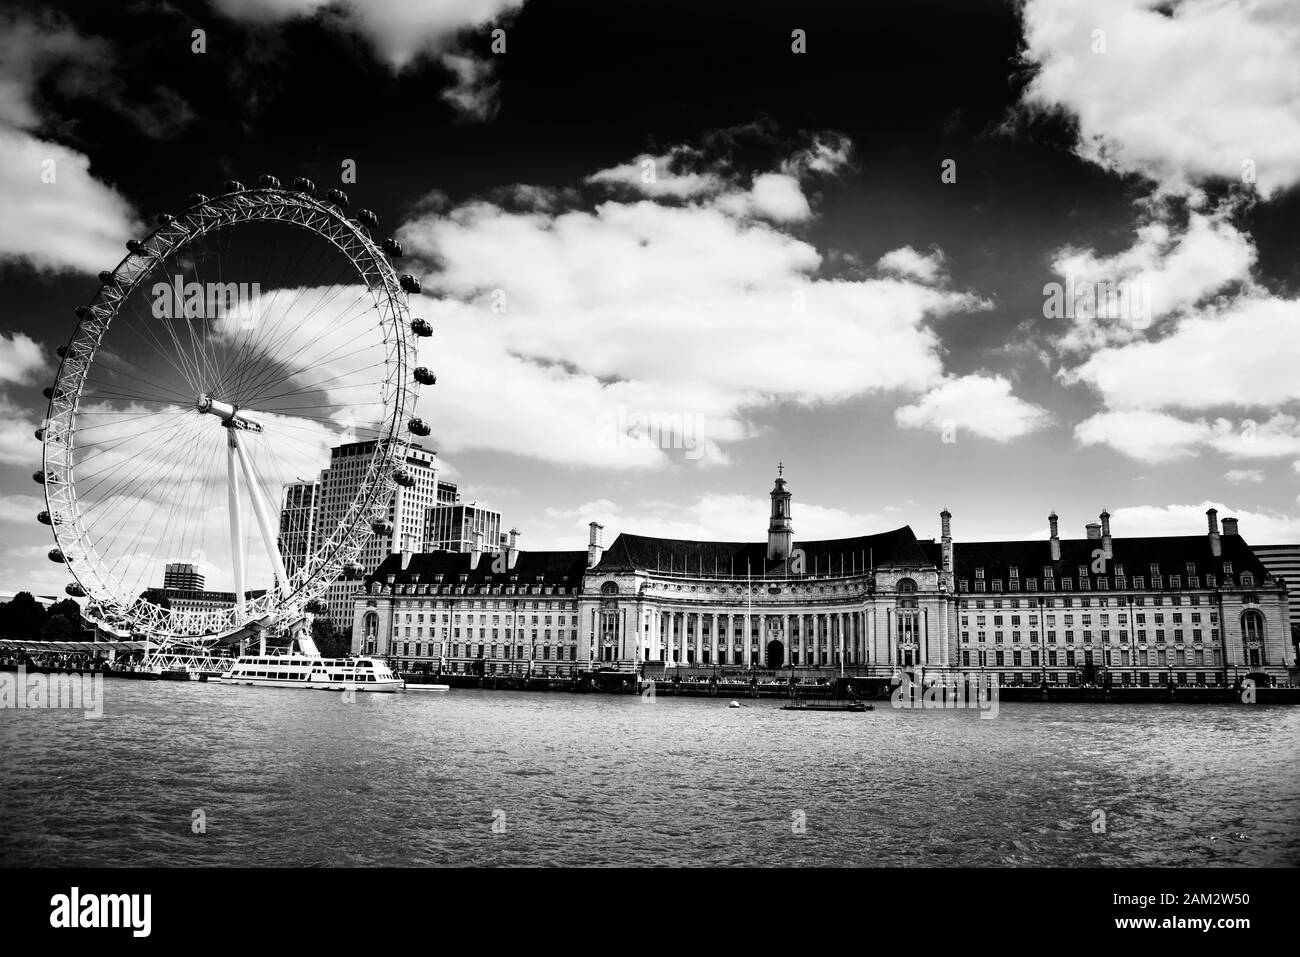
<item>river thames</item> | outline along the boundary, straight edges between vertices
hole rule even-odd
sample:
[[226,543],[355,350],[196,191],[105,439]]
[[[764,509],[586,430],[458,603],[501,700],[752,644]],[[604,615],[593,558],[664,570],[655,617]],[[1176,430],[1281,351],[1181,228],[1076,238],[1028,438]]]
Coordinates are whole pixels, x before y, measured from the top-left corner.
[[138,682],[106,679],[103,718],[88,721],[75,711],[0,710],[0,863],[11,866],[706,865],[1247,866],[1300,865],[1300,708],[1246,706],[1003,704],[992,721],[973,711],[902,711],[881,702],[869,713],[790,713],[774,701],[703,699],[470,691],[355,696],[190,683]]

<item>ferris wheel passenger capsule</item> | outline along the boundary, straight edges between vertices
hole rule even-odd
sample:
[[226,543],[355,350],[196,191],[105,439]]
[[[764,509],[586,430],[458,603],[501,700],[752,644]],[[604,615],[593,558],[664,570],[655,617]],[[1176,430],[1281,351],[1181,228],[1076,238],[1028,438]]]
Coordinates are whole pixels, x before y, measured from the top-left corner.
[[66,345],[62,345],[56,348],[56,355],[61,359],[66,358],[68,353],[68,349]]
[[419,294],[422,288],[418,279],[410,274],[403,274],[400,278],[400,284],[402,289],[409,294]]
[[333,204],[342,209],[346,209],[350,203],[347,194],[340,189],[335,188],[328,191],[326,198]]
[[233,193],[245,191],[245,185],[234,179],[225,181],[223,187],[226,193]]
[[194,192],[189,194],[188,198],[191,205],[200,205],[208,202],[209,198],[207,195],[199,192]]
[[411,433],[420,436],[428,436],[431,430],[429,425],[420,418],[416,417],[409,420],[408,427]]
[[431,325],[425,320],[421,318],[416,318],[411,321],[411,330],[418,336],[423,337],[427,337],[431,336],[433,331]]
[[173,215],[166,213],[161,213],[154,217],[159,226],[164,226],[172,224],[176,219]]
[[46,484],[46,476],[44,472],[40,470],[36,470],[32,475],[33,480],[38,484],[42,485]]
[[50,561],[57,563],[64,564],[66,563],[66,559],[61,549],[55,547],[46,554]]
[[393,528],[392,523],[382,519],[377,519],[371,523],[372,530],[375,534],[382,535],[391,534]]
[[314,195],[317,188],[315,182],[305,177],[296,177],[293,184],[296,190],[306,193],[310,195]]
[[52,387],[46,387],[42,392],[43,396],[48,400],[60,399],[64,397],[65,393],[63,390]]
[[85,597],[85,589],[78,583],[74,582],[65,586],[65,593],[73,597]]
[[360,577],[363,571],[363,567],[360,563],[354,562],[348,562],[343,567],[343,572],[345,577],[349,579],[355,579]]
[[43,510],[37,514],[37,518],[38,522],[44,525],[52,525],[53,521],[50,514],[47,510]]
[[130,252],[138,254],[145,248],[142,241],[135,239],[126,240],[125,246]]
[[396,484],[408,488],[414,486],[415,482],[415,477],[408,471],[403,469],[393,472],[393,478]]
[[84,306],[78,306],[74,308],[74,312],[75,316],[79,319],[84,318],[88,311],[88,308]]
[[426,367],[417,367],[413,374],[416,381],[424,385],[435,385],[437,380],[435,374]]
[[35,436],[38,441],[43,441],[45,434],[45,427],[40,427],[35,430]]
[[356,218],[359,223],[369,229],[375,229],[378,225],[378,217],[374,212],[368,209],[359,209]]
[[403,254],[403,245],[400,241],[393,238],[386,238],[382,244],[382,249],[391,259],[396,258],[400,258]]
[[114,285],[116,282],[116,276],[114,272],[110,270],[104,270],[99,273],[98,277],[102,284],[109,285]]
[[281,189],[281,183],[279,179],[272,175],[268,174],[264,174],[259,177],[259,184],[262,188],[277,189]]

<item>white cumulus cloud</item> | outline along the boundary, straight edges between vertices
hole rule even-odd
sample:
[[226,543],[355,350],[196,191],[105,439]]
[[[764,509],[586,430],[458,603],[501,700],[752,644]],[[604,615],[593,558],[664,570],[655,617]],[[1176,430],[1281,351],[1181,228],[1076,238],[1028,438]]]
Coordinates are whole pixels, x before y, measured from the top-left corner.
[[895,420],[900,427],[927,429],[942,432],[951,427],[956,441],[965,432],[997,441],[1004,442],[1021,437],[1044,427],[1051,422],[1051,414],[1041,407],[1019,398],[1013,394],[1010,382],[1002,375],[971,374],[965,376],[948,378],[922,396],[916,403],[898,408],[895,412]]
[[1038,68],[1024,98],[1032,107],[1063,108],[1078,119],[1080,155],[1117,172],[1142,174],[1169,191],[1185,192],[1210,176],[1241,180],[1244,168],[1254,168],[1260,193],[1267,196],[1300,180],[1300,14],[1293,0],[1188,0],[1170,5],[1148,0],[1027,0],[1022,10],[1026,60]]

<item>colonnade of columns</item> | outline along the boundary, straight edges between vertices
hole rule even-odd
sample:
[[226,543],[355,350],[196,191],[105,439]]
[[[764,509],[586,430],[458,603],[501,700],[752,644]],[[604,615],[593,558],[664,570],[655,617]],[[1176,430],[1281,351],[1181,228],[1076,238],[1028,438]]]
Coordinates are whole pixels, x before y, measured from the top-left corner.
[[868,612],[860,609],[786,613],[758,612],[741,613],[708,609],[686,610],[653,607],[645,612],[645,651],[649,658],[676,664],[766,666],[767,646],[774,639],[783,642],[782,664],[834,666],[840,662],[865,665],[870,663]]

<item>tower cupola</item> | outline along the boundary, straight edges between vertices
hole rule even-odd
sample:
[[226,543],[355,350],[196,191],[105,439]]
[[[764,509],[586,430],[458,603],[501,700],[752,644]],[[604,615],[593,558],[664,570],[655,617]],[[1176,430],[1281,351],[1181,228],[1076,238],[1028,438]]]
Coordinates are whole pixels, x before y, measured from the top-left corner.
[[768,536],[767,558],[771,560],[788,561],[793,551],[793,533],[790,510],[791,494],[786,488],[786,482],[783,477],[783,464],[778,463],[778,475],[774,487],[770,494],[771,503]]

